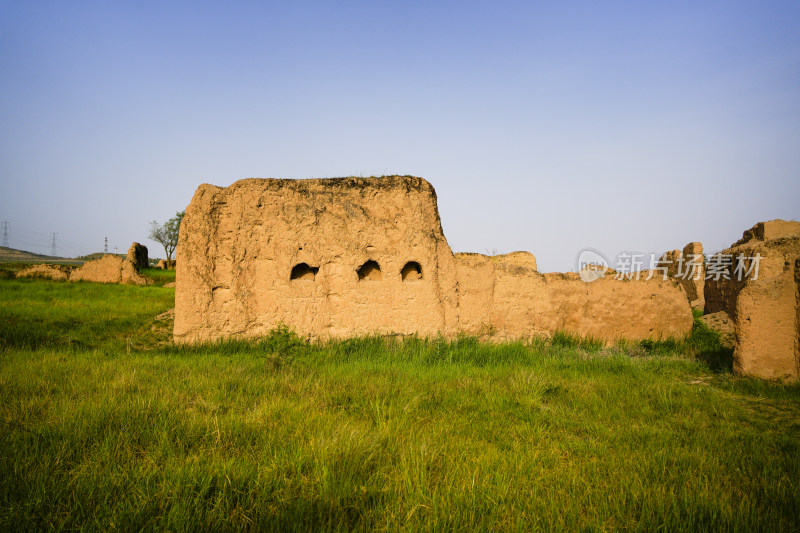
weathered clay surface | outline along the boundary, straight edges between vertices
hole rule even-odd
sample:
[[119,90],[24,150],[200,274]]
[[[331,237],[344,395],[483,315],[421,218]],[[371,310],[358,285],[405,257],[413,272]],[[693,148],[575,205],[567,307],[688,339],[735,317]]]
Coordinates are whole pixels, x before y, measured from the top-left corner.
[[795,267],[776,277],[758,280],[748,284],[741,291],[737,300],[736,347],[734,353],[734,370],[738,373],[770,379],[793,380],[798,379],[798,366],[800,362],[798,351],[798,285],[795,279]]
[[[442,234],[433,187],[420,178],[393,177],[380,179],[280,180],[242,180],[224,189],[205,184],[197,190],[183,220],[178,244],[175,335],[176,342],[187,342],[237,335],[252,336],[263,335],[280,323],[288,324],[304,335],[339,337],[383,333],[432,335],[457,329],[454,257]],[[421,265],[421,280],[403,281],[401,274],[408,261]],[[307,269],[295,270],[301,264],[317,271],[312,276]],[[293,269],[298,276],[291,280]]]
[[744,231],[742,239],[733,244],[734,247],[743,245],[752,241],[766,242],[773,241],[778,241],[782,239],[792,239],[797,238],[800,233],[800,222],[796,221],[786,221],[779,219],[765,222],[760,222],[748,230]]
[[164,270],[176,269],[176,261],[172,260],[160,259],[157,264],[156,268]]
[[[797,280],[798,260],[800,256],[800,222],[775,221],[757,223],[753,228],[744,232],[743,237],[730,248],[720,253],[732,258],[732,264],[726,269],[718,269],[723,273],[716,279],[708,279],[705,286],[706,312],[725,311],[734,319],[736,330],[736,346],[734,352],[734,370],[739,373],[761,377],[794,380],[798,379],[800,360],[800,297]],[[751,266],[756,255],[760,257],[758,264],[758,275],[738,276],[735,269],[740,256],[745,267]],[[709,266],[709,276],[713,272]]]
[[21,278],[25,277],[38,278],[43,278],[61,281],[67,281],[69,278],[71,267],[67,266],[55,265],[39,264],[27,268],[17,273],[16,277]]
[[127,260],[133,263],[137,271],[149,267],[148,251],[147,247],[136,242],[134,242],[129,249],[127,255]]
[[70,281],[87,281],[103,283],[115,283],[139,285],[147,285],[153,282],[141,276],[137,272],[132,262],[114,255],[106,255],[99,259],[87,262],[81,267],[73,271],[70,276]]
[[682,254],[684,261],[684,274],[683,278],[680,282],[686,292],[690,302],[693,308],[703,309],[705,304],[704,285],[705,287],[705,259],[703,247],[700,242],[691,242],[684,247]]
[[376,334],[421,335],[492,334],[501,339],[548,335],[558,330],[609,340],[684,336],[692,327],[691,313],[684,294],[674,280],[626,281],[607,279],[585,284],[576,274],[544,275],[537,272],[534,255],[524,252],[489,257],[478,254],[452,254],[442,232],[434,189],[422,178],[393,176],[381,178],[350,178],[319,180],[242,180],[226,188],[204,185],[197,190],[182,222],[178,250],[175,329],[175,342],[194,342],[232,336],[260,336],[284,322],[302,335],[326,338]]
[[[736,304],[739,293],[750,280],[743,275],[741,281],[735,271],[738,255],[746,258],[760,256],[758,271],[759,280],[780,276],[800,254],[800,222],[777,220],[759,223],[743,233],[743,237],[729,248],[710,258],[711,263],[720,256],[731,257],[731,264],[719,269],[720,275],[709,269],[704,289],[706,314],[724,310],[736,321]],[[750,267],[751,261],[744,260],[745,267]]]
[[548,336],[557,330],[581,337],[591,337],[608,343],[623,339],[653,339],[685,336],[691,328],[692,318],[684,293],[673,279],[639,279],[619,280],[609,275],[589,283],[582,281],[577,273],[555,274],[540,274],[534,269],[503,261],[501,256],[486,257],[480,254],[456,254],[459,294],[459,329],[465,333],[480,335],[491,332],[500,339],[529,338],[535,336]]
[[526,251],[517,251],[506,254],[491,256],[493,260],[500,262],[507,265],[513,265],[522,266],[535,271],[537,270],[537,264],[535,256],[531,253]]
[[702,309],[705,303],[704,296],[705,272],[703,249],[702,244],[698,242],[690,242],[681,250],[666,251],[659,261],[654,273],[663,277],[664,274],[677,280],[685,292],[692,307]]
[[718,312],[702,316],[700,319],[708,328],[718,333],[720,337],[720,343],[725,347],[729,349],[734,349],[735,345],[735,325],[731,317],[723,310]]

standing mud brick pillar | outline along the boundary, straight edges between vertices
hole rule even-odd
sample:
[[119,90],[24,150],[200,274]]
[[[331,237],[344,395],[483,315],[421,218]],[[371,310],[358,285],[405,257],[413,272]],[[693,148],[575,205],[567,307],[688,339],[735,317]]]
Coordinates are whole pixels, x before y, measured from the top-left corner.
[[684,247],[682,251],[677,249],[665,253],[658,262],[656,269],[677,280],[686,293],[688,300],[693,308],[703,309],[705,303],[704,296],[705,272],[705,261],[702,244],[698,242],[691,242]]
[[149,267],[148,251],[147,247],[136,242],[134,242],[129,249],[127,255],[127,260],[133,263],[137,271]]
[[797,380],[800,373],[800,355],[797,350],[800,339],[800,325],[798,321],[798,277],[797,268],[800,257],[800,222],[775,220],[759,223],[743,233],[743,238],[710,259],[705,290],[707,313],[726,311],[735,322],[736,342],[734,353],[734,369],[737,373],[772,379]]

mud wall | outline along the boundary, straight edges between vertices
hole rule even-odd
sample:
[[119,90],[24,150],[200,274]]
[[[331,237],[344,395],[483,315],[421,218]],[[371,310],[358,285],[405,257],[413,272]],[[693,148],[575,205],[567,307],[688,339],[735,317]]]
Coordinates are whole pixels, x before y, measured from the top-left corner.
[[585,284],[576,274],[544,275],[537,272],[535,256],[524,251],[495,257],[452,253],[443,234],[433,187],[422,178],[393,176],[380,178],[351,178],[316,180],[242,180],[226,188],[204,185],[197,190],[183,220],[178,247],[175,330],[175,342],[193,342],[233,336],[256,337],[284,322],[300,334],[324,338],[373,334],[451,336],[462,332],[508,339],[551,334],[557,330],[609,340],[682,336],[691,329],[691,313],[684,293],[673,280],[642,281],[603,279]]

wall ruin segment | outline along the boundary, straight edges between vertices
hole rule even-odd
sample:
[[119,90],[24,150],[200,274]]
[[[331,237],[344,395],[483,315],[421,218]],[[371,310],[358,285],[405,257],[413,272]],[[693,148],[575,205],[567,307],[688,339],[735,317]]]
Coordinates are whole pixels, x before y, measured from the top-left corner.
[[[736,373],[770,379],[797,380],[800,376],[800,275],[800,222],[779,220],[758,223],[743,233],[743,237],[729,248],[710,258],[712,262],[722,257],[730,258],[730,263],[705,284],[706,313],[726,312],[735,322],[735,343],[733,367]],[[736,269],[739,256],[748,270],[758,256],[757,267],[750,276],[737,276]]]
[[464,333],[507,339],[549,335],[558,330],[605,340],[679,337],[691,330],[692,318],[686,296],[674,280],[643,281],[603,279],[588,284],[580,280],[577,274],[540,274],[533,255],[525,252],[489,257],[478,254],[453,254],[443,234],[433,187],[422,178],[393,176],[380,178],[347,178],[304,180],[247,179],[223,188],[205,184],[198,188],[182,222],[177,253],[175,341],[187,343],[231,337],[258,337],[282,323],[293,327],[299,334],[322,338],[338,338],[372,334],[448,336]]
[[690,242],[681,250],[673,250],[664,253],[657,264],[656,269],[677,280],[686,293],[688,300],[693,308],[703,309],[705,304],[704,292],[705,278],[705,261],[702,244],[698,242]]

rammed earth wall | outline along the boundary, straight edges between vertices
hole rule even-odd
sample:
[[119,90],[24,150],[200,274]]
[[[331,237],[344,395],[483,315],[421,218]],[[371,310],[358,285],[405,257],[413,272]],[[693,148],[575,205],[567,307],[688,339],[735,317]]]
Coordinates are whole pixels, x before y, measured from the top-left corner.
[[302,335],[324,338],[374,334],[452,336],[462,333],[488,335],[503,339],[548,335],[558,330],[607,340],[681,337],[690,331],[693,318],[685,295],[674,280],[601,280],[586,284],[575,274],[540,274],[534,257],[526,252],[490,257],[473,254],[453,254],[442,232],[435,191],[425,179],[407,176],[305,180],[247,179],[225,188],[208,185],[199,186],[182,222],[178,251],[174,340],[187,343],[230,337],[257,337],[283,322]]

